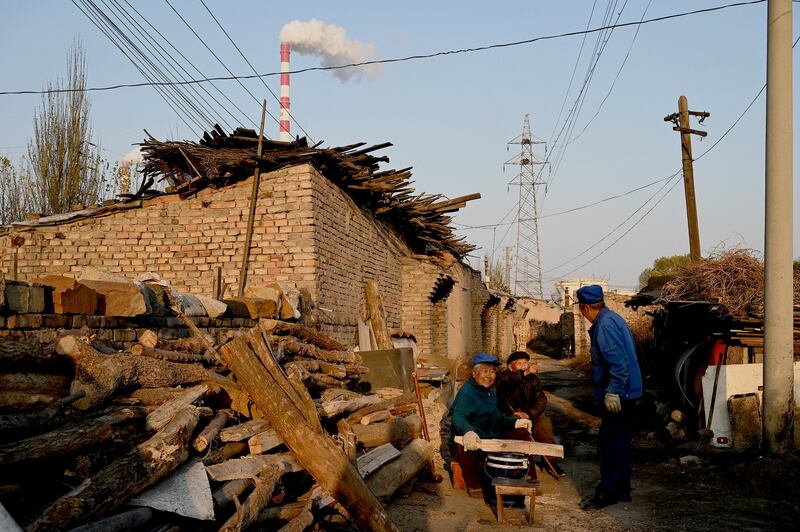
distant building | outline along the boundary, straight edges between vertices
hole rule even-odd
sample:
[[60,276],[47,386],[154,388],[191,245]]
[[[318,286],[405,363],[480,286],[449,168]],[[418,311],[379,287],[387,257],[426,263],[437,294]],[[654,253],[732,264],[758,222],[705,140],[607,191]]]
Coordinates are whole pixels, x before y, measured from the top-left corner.
[[594,285],[596,284],[601,286],[604,292],[608,292],[608,285],[607,281],[603,279],[587,278],[579,278],[577,279],[573,279],[558,281],[556,284],[556,288],[559,294],[559,303],[564,307],[569,307],[576,303],[575,292],[583,286]]

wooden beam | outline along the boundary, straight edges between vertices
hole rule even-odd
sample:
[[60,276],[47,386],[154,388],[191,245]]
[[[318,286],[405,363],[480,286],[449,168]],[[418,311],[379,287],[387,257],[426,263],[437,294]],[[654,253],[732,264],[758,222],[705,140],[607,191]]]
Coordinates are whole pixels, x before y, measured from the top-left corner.
[[367,313],[372,325],[376,341],[376,349],[379,350],[393,349],[393,344],[386,323],[386,319],[377,281],[373,280],[369,280],[365,286],[365,290]]

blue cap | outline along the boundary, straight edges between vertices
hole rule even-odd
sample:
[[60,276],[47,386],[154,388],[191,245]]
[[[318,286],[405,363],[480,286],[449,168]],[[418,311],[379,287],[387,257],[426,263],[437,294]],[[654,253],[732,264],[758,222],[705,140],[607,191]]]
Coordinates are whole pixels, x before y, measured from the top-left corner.
[[484,352],[480,352],[473,358],[472,365],[474,367],[479,364],[486,363],[496,365],[500,364],[499,360],[494,356]]
[[576,295],[579,304],[592,304],[602,302],[604,298],[602,287],[599,285],[588,285],[577,290]]

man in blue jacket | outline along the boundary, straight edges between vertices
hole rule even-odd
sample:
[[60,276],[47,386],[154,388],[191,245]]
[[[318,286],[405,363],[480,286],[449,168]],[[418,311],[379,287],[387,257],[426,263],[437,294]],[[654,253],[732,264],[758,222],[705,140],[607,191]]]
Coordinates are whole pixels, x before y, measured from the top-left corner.
[[[481,439],[491,439],[496,438],[526,440],[531,441],[531,421],[503,414],[498,408],[496,396],[492,388],[496,379],[496,373],[499,362],[496,357],[485,353],[478,353],[473,359],[472,375],[459,390],[451,409],[453,435],[463,436],[463,445],[455,444],[455,453],[462,470],[462,475],[468,491],[483,489],[485,497],[490,498],[488,479],[482,473],[485,454],[479,450]],[[535,477],[535,467],[531,466],[528,473]]]
[[598,452],[601,464],[601,479],[593,497],[581,503],[584,509],[598,509],[620,501],[630,502],[632,465],[631,460],[632,420],[635,400],[642,396],[642,381],[633,337],[627,324],[621,316],[605,307],[603,291],[599,284],[581,287],[576,293],[581,314],[592,323],[590,328],[592,375],[596,406],[601,410],[601,424],[598,441]]

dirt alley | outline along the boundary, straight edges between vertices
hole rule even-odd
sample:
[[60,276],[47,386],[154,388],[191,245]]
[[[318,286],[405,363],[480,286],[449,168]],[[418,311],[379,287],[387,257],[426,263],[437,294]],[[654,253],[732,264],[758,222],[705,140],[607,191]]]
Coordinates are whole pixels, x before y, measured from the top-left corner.
[[[581,499],[591,493],[599,478],[599,470],[595,448],[596,434],[549,410],[567,457],[561,465],[568,475],[559,482],[540,472],[543,495],[537,496],[534,529],[571,531],[586,530],[620,531],[703,530],[785,530],[796,529],[800,514],[800,491],[775,481],[775,477],[792,478],[784,463],[758,457],[716,453],[706,457],[701,465],[682,466],[677,458],[691,453],[691,444],[681,448],[667,447],[638,436],[634,443],[633,502],[618,504],[595,512],[584,512],[577,507]],[[436,531],[513,530],[527,527],[522,509],[506,510],[506,524],[498,524],[493,510],[480,500],[468,497],[465,492],[453,489],[448,477],[440,484],[417,482],[417,491],[397,496],[388,509],[392,517],[402,531]],[[591,393],[588,377],[573,369],[569,361],[552,359],[537,355],[542,380],[547,391],[569,400],[579,408],[589,409]],[[770,469],[772,473],[759,475],[754,472]],[[436,467],[442,471],[441,462]]]

